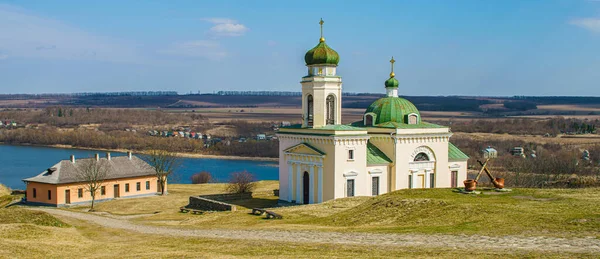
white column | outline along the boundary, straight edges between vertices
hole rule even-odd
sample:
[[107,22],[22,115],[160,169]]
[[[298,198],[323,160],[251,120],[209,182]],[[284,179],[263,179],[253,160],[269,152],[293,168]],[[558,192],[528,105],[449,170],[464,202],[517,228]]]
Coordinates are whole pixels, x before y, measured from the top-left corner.
[[323,168],[322,166],[318,166],[318,203],[322,203],[323,201],[323,196],[322,198],[323,192]]
[[315,181],[314,165],[310,165],[309,172],[309,203],[312,204],[314,203],[314,179]]
[[423,180],[425,180],[425,184],[424,188],[429,188],[430,184],[429,186],[429,170],[424,169],[426,170],[424,170],[424,175],[425,179]]
[[296,177],[297,175],[296,182],[296,203],[301,204],[303,203],[302,198],[302,177],[303,173],[301,169],[301,165],[300,164],[296,164]]
[[288,202],[291,202],[293,199],[293,190],[294,192],[293,185],[293,176],[294,170],[293,172],[294,167],[294,163],[288,162],[288,188],[287,186],[288,192]]

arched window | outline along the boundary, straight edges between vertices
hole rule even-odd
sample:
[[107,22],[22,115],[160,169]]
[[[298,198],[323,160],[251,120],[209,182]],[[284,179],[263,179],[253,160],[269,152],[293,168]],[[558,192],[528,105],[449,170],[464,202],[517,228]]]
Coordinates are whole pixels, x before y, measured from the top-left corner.
[[308,95],[307,98],[307,120],[308,126],[312,126],[313,124],[313,97],[312,95]]
[[422,161],[429,161],[429,158],[427,154],[424,153],[420,153],[416,155],[414,159],[415,162]]
[[365,126],[373,126],[373,115],[369,114],[365,115],[365,123],[364,121]]
[[329,125],[334,125],[335,123],[335,98],[333,95],[329,95],[326,99],[326,108],[327,112],[326,116],[327,116],[326,124]]

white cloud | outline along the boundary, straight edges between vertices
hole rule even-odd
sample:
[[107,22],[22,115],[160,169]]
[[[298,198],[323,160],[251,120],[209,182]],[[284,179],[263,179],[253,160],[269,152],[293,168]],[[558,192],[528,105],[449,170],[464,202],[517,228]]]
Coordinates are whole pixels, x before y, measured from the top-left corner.
[[589,30],[593,32],[599,32],[600,34],[600,18],[577,18],[579,19],[574,19],[570,21],[569,20],[569,24],[573,25]]
[[0,60],[3,60],[8,58],[8,55],[0,53]]
[[168,48],[160,52],[160,53],[173,55],[178,56],[198,58],[206,58],[214,60],[219,60],[229,55],[218,42],[209,40],[196,40],[192,41],[180,42],[171,44]]
[[249,29],[243,24],[239,23],[235,20],[227,18],[204,18],[201,20],[214,24],[214,26],[210,28],[209,32],[212,36],[229,37],[243,36]]
[[0,49],[4,50],[5,55],[13,57],[59,59],[88,60],[93,60],[117,62],[140,62],[141,58],[137,55],[137,51],[133,44],[106,37],[96,35],[54,19],[45,18],[11,5],[0,4]]
[[215,24],[233,24],[237,23],[237,21],[232,19],[226,18],[202,18],[201,20],[209,22]]

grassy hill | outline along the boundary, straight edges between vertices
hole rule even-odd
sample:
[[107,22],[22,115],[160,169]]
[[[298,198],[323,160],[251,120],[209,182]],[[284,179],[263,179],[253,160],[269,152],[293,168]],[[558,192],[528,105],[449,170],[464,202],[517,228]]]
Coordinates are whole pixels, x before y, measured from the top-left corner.
[[[278,197],[272,195],[272,190],[278,187],[277,181],[260,181],[253,199],[234,202],[239,206],[237,212],[218,212],[196,215],[180,213],[178,207],[186,205],[189,195],[223,193],[225,184],[202,184],[196,185],[170,184],[168,196],[117,200],[99,203],[96,208],[99,214],[108,213],[116,215],[137,215],[129,220],[136,224],[186,229],[228,228],[233,229],[267,229],[351,232],[405,233],[502,236],[506,235],[525,236],[600,237],[600,207],[596,204],[600,197],[600,189],[516,189],[510,193],[491,193],[479,195],[465,195],[456,193],[449,189],[403,190],[375,197],[361,197],[345,198],[312,205],[283,207],[272,209],[285,216],[283,220],[265,220],[261,217],[248,214],[249,208],[276,206]],[[523,258],[587,256],[595,257],[591,254],[547,253],[542,251],[463,249],[443,249],[420,247],[371,246],[340,244],[317,244],[197,238],[150,235],[120,229],[106,228],[84,221],[67,218],[57,219],[45,213],[17,207],[0,209],[0,242],[7,246],[0,246],[0,253],[17,257],[76,257],[93,255],[101,257],[123,257],[122,251],[127,251],[127,256],[146,257],[282,257],[305,258],[328,257],[344,258],[349,257],[418,257],[473,258],[492,257]],[[82,214],[83,207],[75,207],[68,209]]]
[[253,199],[234,202],[238,207],[238,212],[227,212],[209,213],[201,216],[179,213],[178,208],[187,204],[189,195],[220,193],[224,191],[225,184],[178,185],[170,184],[168,196],[111,201],[98,204],[97,210],[122,215],[153,214],[136,218],[136,223],[171,226],[176,225],[187,228],[212,228],[216,226],[220,228],[261,229],[288,229],[390,233],[461,234],[503,235],[532,235],[573,237],[600,236],[600,206],[596,205],[600,197],[600,189],[515,189],[509,193],[487,192],[480,195],[467,195],[456,193],[449,189],[424,189],[402,190],[375,197],[358,197],[338,199],[320,204],[274,208],[273,210],[283,215],[285,219],[276,221],[266,221],[259,217],[247,214],[252,207],[274,207],[277,203],[277,197],[273,196],[271,190],[278,188],[277,181],[261,181]]

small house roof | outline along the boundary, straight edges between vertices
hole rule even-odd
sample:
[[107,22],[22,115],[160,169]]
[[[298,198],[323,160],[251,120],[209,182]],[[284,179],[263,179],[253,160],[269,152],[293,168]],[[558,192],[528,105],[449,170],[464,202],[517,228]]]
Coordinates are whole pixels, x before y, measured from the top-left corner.
[[[112,157],[109,161],[107,158],[100,158],[101,161],[107,162],[107,174],[105,180],[147,176],[152,176],[156,174],[153,167],[141,159],[135,156],[131,156],[131,160],[128,156],[120,156],[116,157]],[[85,164],[82,161],[94,159],[96,158],[87,158],[85,159],[78,159],[74,163],[69,160],[62,160],[50,168],[55,169],[54,171],[50,170],[46,170],[38,175],[30,178],[22,179],[26,182],[35,182],[53,184],[61,184],[81,182],[83,181],[78,177],[78,169]]]

